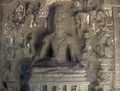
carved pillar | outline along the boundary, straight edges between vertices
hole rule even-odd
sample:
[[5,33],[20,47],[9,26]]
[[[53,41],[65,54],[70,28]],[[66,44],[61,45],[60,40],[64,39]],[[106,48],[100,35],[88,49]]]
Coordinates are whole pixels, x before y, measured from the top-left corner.
[[34,87],[32,83],[30,86],[30,91],[34,91]]
[[62,85],[60,84],[58,85],[57,86],[57,91],[62,91]]
[[48,85],[47,86],[47,91],[52,91],[52,85],[50,84]]
[[[2,5],[0,5],[0,89],[2,89],[2,16],[3,10]],[[1,4],[1,3],[0,2],[0,4]]]
[[87,82],[84,82],[80,84],[80,91],[88,91],[88,85],[91,83]]
[[36,91],[41,91],[41,88],[40,84],[36,84]]
[[114,21],[114,25],[115,35],[114,33],[115,37],[114,35],[115,39],[115,91],[120,91],[120,85],[119,87],[120,83],[120,1],[118,0],[114,0],[112,1],[113,7],[113,13]]
[[67,91],[71,91],[71,85],[69,83],[67,86]]

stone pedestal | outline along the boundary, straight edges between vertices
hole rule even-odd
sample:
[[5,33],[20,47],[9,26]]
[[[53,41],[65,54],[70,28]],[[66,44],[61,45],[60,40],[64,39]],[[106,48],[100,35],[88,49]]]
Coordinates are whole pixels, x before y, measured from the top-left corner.
[[[77,68],[61,67],[55,67],[51,68],[49,67],[47,68],[34,68],[32,74],[31,78],[29,82],[30,87],[30,91],[49,91],[53,91],[53,89],[56,91],[65,91],[62,89],[66,89],[66,91],[70,91],[74,89],[77,91],[88,91],[88,86],[90,82],[87,81],[86,74],[85,70],[75,69]],[[64,88],[65,87],[67,88]],[[37,90],[36,89],[37,87]]]

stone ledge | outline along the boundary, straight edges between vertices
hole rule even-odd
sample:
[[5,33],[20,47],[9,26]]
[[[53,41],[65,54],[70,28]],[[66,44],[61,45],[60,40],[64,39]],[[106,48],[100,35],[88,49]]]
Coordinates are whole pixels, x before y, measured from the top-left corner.
[[42,83],[45,82],[53,82],[51,83],[58,82],[58,83],[65,82],[73,82],[77,83],[78,82],[83,82],[88,80],[84,77],[47,77],[49,78],[45,77],[40,77],[38,78],[32,77],[30,81],[29,82],[29,83],[36,82]]
[[32,85],[36,85],[34,86],[41,85],[48,85],[46,84],[56,85],[60,84],[64,85],[68,84],[71,85],[69,84],[74,85],[79,85],[83,84],[81,85],[88,84],[89,86],[90,82],[86,81],[76,82],[68,82],[62,81],[64,82],[31,82],[28,84]]
[[62,67],[48,67],[46,68],[42,67],[42,68],[40,67],[38,68],[33,68],[32,74],[31,78],[29,82],[31,83],[32,82],[41,82],[39,83],[44,82],[82,82],[87,81],[87,76],[86,78],[87,74],[86,71],[84,69],[76,68]]
[[60,72],[65,73],[75,73],[73,74],[78,73],[85,73],[85,69],[77,68],[70,67],[72,68],[68,67],[34,67],[32,71],[34,73],[46,73],[44,72],[49,73],[62,73]]

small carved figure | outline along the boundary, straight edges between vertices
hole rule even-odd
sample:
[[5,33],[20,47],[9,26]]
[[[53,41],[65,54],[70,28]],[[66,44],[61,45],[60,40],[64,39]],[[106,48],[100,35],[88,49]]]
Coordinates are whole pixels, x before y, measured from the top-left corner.
[[26,13],[25,15],[25,9],[23,5],[19,2],[19,4],[16,8],[14,12],[13,19],[13,21],[16,27],[17,24],[17,26],[22,23],[24,22],[25,17]]

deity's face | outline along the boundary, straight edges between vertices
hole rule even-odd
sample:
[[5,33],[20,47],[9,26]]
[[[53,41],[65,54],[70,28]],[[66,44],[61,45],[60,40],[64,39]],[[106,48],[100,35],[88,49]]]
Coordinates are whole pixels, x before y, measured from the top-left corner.
[[63,26],[57,25],[56,24],[55,30],[55,34],[59,37],[64,36],[65,32],[63,28],[61,27]]

